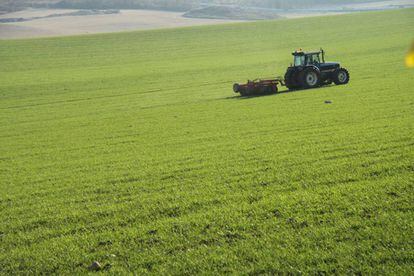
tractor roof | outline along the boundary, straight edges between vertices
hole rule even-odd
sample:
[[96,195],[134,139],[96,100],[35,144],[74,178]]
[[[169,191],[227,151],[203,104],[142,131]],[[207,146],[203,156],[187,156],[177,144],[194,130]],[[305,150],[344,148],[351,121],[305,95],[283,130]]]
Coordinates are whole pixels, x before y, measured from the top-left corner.
[[315,54],[319,54],[323,51],[316,51],[308,52],[304,52],[304,51],[300,49],[301,50],[297,50],[291,54],[295,56],[298,55],[308,55]]

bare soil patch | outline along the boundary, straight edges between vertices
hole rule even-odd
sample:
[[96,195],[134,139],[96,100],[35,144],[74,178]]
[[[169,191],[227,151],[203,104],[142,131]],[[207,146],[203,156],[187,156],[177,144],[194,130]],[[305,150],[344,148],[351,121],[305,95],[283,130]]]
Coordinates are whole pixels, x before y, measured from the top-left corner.
[[240,20],[210,19],[186,18],[181,15],[184,13],[142,10],[120,10],[119,13],[78,16],[69,16],[47,17],[51,15],[77,12],[74,10],[36,9],[28,9],[28,10],[0,15],[0,18],[22,18],[45,17],[39,19],[19,22],[5,23],[0,23],[0,39],[11,39],[40,37],[59,36],[87,34],[126,31],[166,28],[214,24],[219,24],[233,22],[240,22]]

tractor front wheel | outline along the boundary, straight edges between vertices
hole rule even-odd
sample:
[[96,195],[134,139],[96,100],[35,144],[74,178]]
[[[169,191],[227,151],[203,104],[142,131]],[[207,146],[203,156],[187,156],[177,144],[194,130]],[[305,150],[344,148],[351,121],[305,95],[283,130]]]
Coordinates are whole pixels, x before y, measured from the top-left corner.
[[341,85],[346,84],[348,83],[350,78],[349,73],[345,68],[340,68],[334,72],[333,80],[336,85]]

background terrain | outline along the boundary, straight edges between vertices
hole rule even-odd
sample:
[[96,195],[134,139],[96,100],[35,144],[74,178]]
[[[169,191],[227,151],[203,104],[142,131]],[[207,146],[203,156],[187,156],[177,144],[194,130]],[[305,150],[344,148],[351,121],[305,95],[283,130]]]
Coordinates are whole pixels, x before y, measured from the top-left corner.
[[[171,7],[163,6],[164,1],[149,2],[141,1],[68,1],[61,2],[57,1],[4,1],[0,0],[0,39],[28,38],[103,33],[148,29],[171,28],[187,26],[208,25],[220,23],[231,23],[249,20],[282,19],[344,14],[370,11],[391,10],[414,7],[414,0],[377,1],[373,2],[343,1],[334,1],[327,5],[324,1],[295,1],[291,2],[281,1],[266,1],[262,2],[250,1],[167,1]],[[186,8],[182,7],[182,3],[193,3]],[[160,6],[147,5],[148,3],[156,4]],[[298,3],[297,8],[293,3]],[[277,3],[283,5],[278,7]]]
[[[117,32],[138,30],[181,27],[186,26],[209,25],[237,22],[237,20],[209,19],[182,17],[183,13],[147,10],[122,10],[110,11],[54,9],[29,9],[27,10],[0,15],[0,21],[13,21],[8,23],[0,23],[0,39],[32,38],[39,37],[61,36],[85,34]],[[13,22],[16,18],[18,22]]]
[[203,0],[177,0],[173,1],[169,0],[0,0],[0,6],[5,10],[14,11],[18,9],[30,7],[35,7],[87,9],[144,9],[157,9],[177,11],[185,11],[205,5],[229,5],[252,6],[271,8],[282,8],[305,7],[321,4],[351,3],[366,2],[373,2],[373,0],[364,1],[362,0]]

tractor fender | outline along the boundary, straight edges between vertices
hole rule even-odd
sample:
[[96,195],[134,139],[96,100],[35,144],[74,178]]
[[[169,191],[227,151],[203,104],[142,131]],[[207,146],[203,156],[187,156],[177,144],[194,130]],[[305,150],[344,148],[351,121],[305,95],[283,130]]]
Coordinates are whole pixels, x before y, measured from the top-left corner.
[[303,71],[308,69],[311,68],[315,70],[319,73],[321,73],[321,72],[320,68],[314,65],[306,65],[308,66],[298,67],[292,67],[292,72],[293,70],[295,75],[296,74],[303,72]]
[[306,69],[311,68],[315,70],[320,74],[321,73],[320,68],[314,65],[312,65],[304,67],[302,71]]

